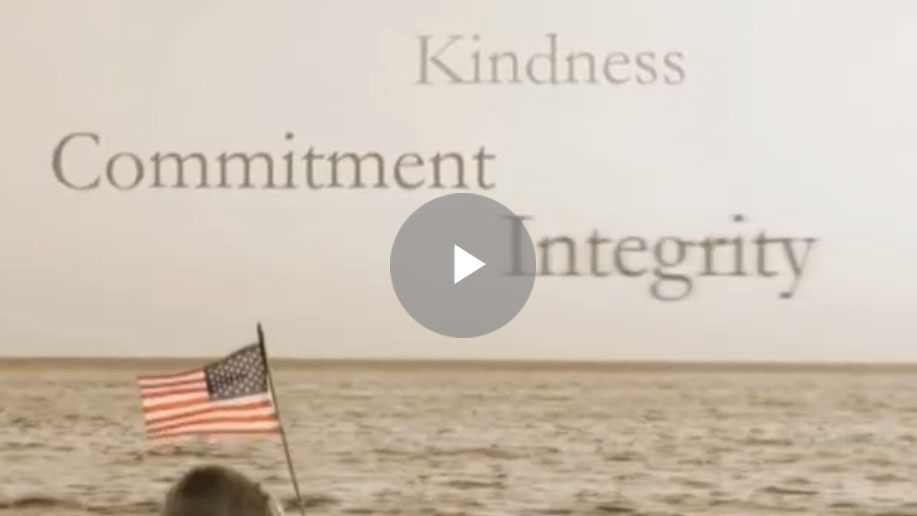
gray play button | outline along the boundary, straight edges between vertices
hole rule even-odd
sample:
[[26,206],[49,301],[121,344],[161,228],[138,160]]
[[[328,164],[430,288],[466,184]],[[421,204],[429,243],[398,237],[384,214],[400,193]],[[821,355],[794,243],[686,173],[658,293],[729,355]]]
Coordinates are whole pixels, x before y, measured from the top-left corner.
[[534,247],[521,219],[501,204],[489,198],[474,194],[452,194],[435,199],[421,206],[405,221],[395,239],[391,254],[390,272],[396,296],[409,314],[422,325],[435,332],[452,337],[466,338],[487,334],[505,325],[520,311],[528,299],[534,283],[535,259]]

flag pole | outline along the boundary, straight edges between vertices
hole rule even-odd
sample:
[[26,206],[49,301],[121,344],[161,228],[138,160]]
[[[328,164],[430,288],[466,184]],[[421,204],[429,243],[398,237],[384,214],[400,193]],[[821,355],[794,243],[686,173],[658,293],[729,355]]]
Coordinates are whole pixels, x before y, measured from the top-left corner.
[[286,459],[297,502],[301,516],[306,516],[304,505],[292,460],[284,427],[281,419],[279,403],[276,398],[273,382],[273,378],[271,373],[266,350],[264,335],[260,321],[257,325],[258,344],[260,348],[270,391],[271,398],[273,402]]

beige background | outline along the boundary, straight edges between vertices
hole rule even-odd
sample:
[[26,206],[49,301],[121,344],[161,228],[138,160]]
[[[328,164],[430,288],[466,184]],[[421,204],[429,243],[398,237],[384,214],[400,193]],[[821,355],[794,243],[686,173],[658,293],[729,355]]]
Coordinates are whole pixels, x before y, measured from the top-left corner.
[[[917,160],[917,4],[910,2],[533,2],[523,0],[498,2],[228,2],[6,2],[0,5],[0,243],[0,353],[14,355],[215,355],[247,340],[257,319],[265,322],[274,354],[291,356],[807,360],[917,360],[913,265],[917,260],[917,207],[913,201]],[[528,306],[508,327],[481,339],[456,341],[433,335],[410,319],[397,302],[388,279],[388,252],[402,219],[438,191],[258,192],[193,191],[71,192],[56,184],[50,166],[53,147],[63,135],[80,129],[101,134],[96,167],[112,152],[289,150],[316,147],[388,152],[489,149],[496,153],[494,198],[536,219],[529,229],[535,237],[558,233],[586,237],[593,227],[613,236],[675,234],[698,238],[715,231],[734,231],[731,214],[746,213],[750,230],[821,238],[794,300],[776,298],[788,280],[698,281],[691,299],[666,305],[648,296],[649,280],[540,278]],[[416,87],[419,34],[477,33],[493,46],[539,50],[547,32],[557,33],[562,46],[608,51],[682,51],[688,78],[680,87]],[[282,138],[288,130],[298,135],[292,148]]]

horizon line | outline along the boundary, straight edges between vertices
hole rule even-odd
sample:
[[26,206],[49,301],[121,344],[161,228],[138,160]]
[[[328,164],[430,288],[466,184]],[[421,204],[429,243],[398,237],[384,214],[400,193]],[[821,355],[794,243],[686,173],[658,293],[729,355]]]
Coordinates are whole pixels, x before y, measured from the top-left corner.
[[[270,357],[270,365],[285,368],[317,369],[322,367],[337,368],[411,369],[478,368],[496,370],[502,369],[571,370],[637,371],[891,371],[917,371],[917,361],[809,360],[719,360],[715,359],[693,360],[671,359],[606,359],[596,360],[572,358],[568,359],[540,358],[436,358],[366,357]],[[224,355],[186,357],[176,356],[0,356],[0,369],[16,366],[78,368],[107,366],[122,369],[140,369],[204,365],[220,358]]]

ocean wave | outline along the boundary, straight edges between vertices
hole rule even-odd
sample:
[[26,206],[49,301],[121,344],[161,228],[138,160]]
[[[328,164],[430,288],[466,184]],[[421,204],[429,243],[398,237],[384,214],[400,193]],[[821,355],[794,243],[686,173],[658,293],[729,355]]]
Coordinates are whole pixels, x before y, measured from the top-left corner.
[[450,487],[462,490],[481,489],[505,489],[506,485],[498,481],[493,482],[465,479],[457,479],[445,482],[444,485]]
[[49,496],[35,495],[25,496],[8,500],[0,500],[0,510],[15,509],[19,510],[24,509],[58,509],[81,510],[86,508],[75,501],[67,499]]
[[132,514],[158,514],[160,507],[160,503],[152,501],[139,501],[131,503],[118,504],[103,506],[89,506],[84,508],[85,511],[92,514],[96,514],[104,516],[110,516]]
[[814,496],[818,494],[817,490],[784,487],[780,486],[768,486],[760,490],[762,493],[779,495],[802,496]]
[[6,500],[0,500],[0,512],[11,511],[18,515],[21,511],[29,510],[46,512],[63,511],[78,511],[84,513],[103,515],[144,514],[155,514],[159,508],[159,502],[150,500],[133,502],[121,504],[101,505],[87,505],[72,499],[43,495],[30,495]]
[[[335,505],[337,505],[341,502],[336,498],[329,495],[317,494],[310,495],[303,495],[302,500],[304,509],[311,509]],[[281,502],[286,512],[293,511],[299,509],[299,504],[296,496],[283,498]]]
[[[0,500],[0,513],[7,511],[19,511],[28,510],[53,511],[58,510],[75,511],[106,516],[111,515],[134,514],[156,514],[160,507],[160,501],[144,500],[120,504],[98,505],[87,505],[72,499],[40,495],[29,495],[7,500]],[[306,509],[313,509],[340,504],[339,500],[329,495],[314,494],[303,496],[303,504]],[[288,497],[281,500],[286,511],[294,511],[298,509],[298,500],[294,497]]]

